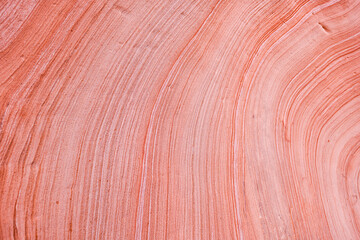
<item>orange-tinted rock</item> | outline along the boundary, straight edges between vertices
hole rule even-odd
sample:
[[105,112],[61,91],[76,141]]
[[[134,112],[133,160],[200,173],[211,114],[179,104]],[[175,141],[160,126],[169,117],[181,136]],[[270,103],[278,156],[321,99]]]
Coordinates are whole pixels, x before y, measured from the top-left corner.
[[360,74],[360,2],[356,0],[282,1],[200,1],[186,1],[62,0],[4,0],[0,5],[0,239],[360,239],[360,233]]

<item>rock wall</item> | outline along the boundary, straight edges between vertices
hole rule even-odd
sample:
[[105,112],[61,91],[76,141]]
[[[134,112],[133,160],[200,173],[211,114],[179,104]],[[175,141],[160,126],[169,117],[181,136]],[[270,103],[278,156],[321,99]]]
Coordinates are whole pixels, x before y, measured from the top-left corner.
[[360,67],[360,0],[263,0],[92,0],[2,0],[0,7],[0,239],[293,239],[360,239]]

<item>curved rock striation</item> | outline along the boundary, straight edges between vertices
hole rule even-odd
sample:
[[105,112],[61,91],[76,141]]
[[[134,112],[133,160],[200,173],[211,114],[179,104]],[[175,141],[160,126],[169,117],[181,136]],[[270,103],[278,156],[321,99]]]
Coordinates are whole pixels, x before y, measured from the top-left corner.
[[327,0],[307,1],[301,0],[259,1],[213,0],[173,1],[77,0],[4,0],[0,5],[0,239],[360,239],[360,0]]

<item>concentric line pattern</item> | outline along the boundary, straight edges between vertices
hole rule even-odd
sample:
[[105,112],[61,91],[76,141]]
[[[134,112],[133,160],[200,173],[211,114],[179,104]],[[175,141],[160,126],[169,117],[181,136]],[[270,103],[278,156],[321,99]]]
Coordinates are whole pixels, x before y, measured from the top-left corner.
[[281,0],[277,1],[197,0],[190,1],[170,0],[91,0],[2,0],[0,7],[0,239],[360,239],[360,0]]

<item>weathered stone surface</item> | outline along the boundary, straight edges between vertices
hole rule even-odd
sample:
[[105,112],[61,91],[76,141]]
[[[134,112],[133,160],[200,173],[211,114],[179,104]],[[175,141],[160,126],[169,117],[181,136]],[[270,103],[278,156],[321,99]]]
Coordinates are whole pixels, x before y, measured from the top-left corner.
[[265,1],[243,0],[170,0],[93,0],[2,0],[0,7],[0,239],[309,239],[360,239],[360,195],[360,0],[325,0],[309,1],[293,0]]

